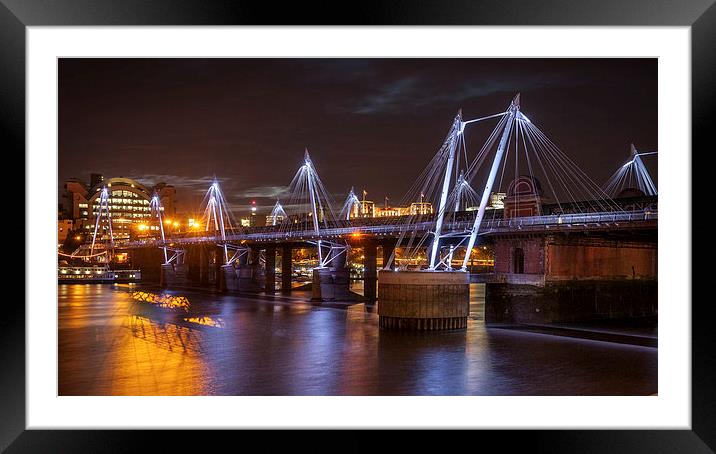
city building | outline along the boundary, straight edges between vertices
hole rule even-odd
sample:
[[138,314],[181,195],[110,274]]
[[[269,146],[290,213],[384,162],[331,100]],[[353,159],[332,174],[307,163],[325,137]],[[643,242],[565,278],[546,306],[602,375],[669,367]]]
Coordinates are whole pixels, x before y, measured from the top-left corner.
[[[256,202],[255,200],[250,203],[250,215],[240,218],[240,225],[243,227],[253,227],[259,225],[258,222],[257,209]],[[266,216],[267,221],[270,216]]]
[[376,207],[375,212],[375,217],[392,217],[401,216],[409,214],[410,209],[403,207]]
[[[489,205],[485,208],[500,209],[504,209],[504,199],[507,197],[507,193],[499,192],[494,192],[490,194]],[[472,209],[478,209],[476,207]]]
[[504,199],[504,208],[503,215],[504,219],[519,217],[537,216],[541,215],[542,197],[542,190],[540,182],[534,177],[530,176],[521,176],[511,182],[508,188],[507,195]]
[[422,202],[414,202],[410,204],[409,211],[409,215],[423,215],[432,214],[433,212],[432,204],[430,202],[426,202],[420,201]]
[[397,206],[388,206],[388,197],[385,198],[384,206],[378,206],[372,201],[365,199],[367,192],[363,190],[363,199],[354,203],[350,210],[350,219],[359,218],[394,217],[412,215],[425,215],[433,213],[432,203],[424,201],[422,196],[420,202],[416,202],[412,203],[408,206],[403,207]]
[[266,216],[266,221],[265,225],[267,226],[280,225],[286,218],[287,217],[282,214],[272,214]]
[[[112,232],[115,239],[128,238],[133,227],[140,223],[146,223],[151,217],[151,211],[149,205],[150,200],[155,191],[159,195],[165,217],[175,215],[175,199],[176,191],[174,187],[165,183],[160,183],[151,188],[131,179],[121,177],[106,179],[100,174],[91,174],[90,181],[88,185],[77,179],[67,180],[64,186],[65,192],[63,196],[64,210],[73,222],[73,227],[93,231],[97,215],[100,210],[100,196],[102,188],[106,187],[109,192],[108,206],[109,210],[109,216],[112,221]],[[99,231],[104,235],[108,235],[107,213],[102,206],[101,221]]]
[[365,217],[370,218],[375,217],[375,205],[373,201],[369,201],[364,199],[360,202],[361,205],[360,209],[361,217]]

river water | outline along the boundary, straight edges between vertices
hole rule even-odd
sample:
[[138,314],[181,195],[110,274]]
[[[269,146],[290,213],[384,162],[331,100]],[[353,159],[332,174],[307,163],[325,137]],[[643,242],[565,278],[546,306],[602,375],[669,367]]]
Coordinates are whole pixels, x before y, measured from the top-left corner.
[[195,315],[187,319],[166,318],[138,310],[129,291],[141,289],[132,285],[72,284],[58,286],[59,395],[645,395],[657,393],[657,349],[485,327],[483,286],[475,284],[471,287],[471,312],[467,330],[419,333],[380,331],[374,307],[363,304],[310,304],[306,293],[296,292],[289,297],[248,297],[200,292],[169,292],[189,299]]

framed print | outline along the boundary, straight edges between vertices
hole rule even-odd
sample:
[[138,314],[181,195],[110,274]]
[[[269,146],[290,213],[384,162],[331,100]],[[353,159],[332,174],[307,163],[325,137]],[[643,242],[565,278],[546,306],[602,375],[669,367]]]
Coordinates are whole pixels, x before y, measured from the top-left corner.
[[[9,304],[3,322],[2,447],[11,452],[62,449],[103,451],[145,444],[165,447],[202,434],[137,432],[128,429],[359,429],[331,432],[355,451],[372,448],[362,429],[475,429],[481,442],[504,441],[504,429],[514,430],[513,447],[551,451],[710,452],[714,451],[713,340],[709,299],[692,298],[692,231],[691,150],[706,150],[716,62],[713,51],[716,8],[709,1],[600,3],[461,2],[357,6],[350,16],[313,5],[276,8],[233,2],[44,2],[1,0],[2,89],[0,93],[7,149],[25,155],[25,306]],[[416,430],[399,435],[419,447],[445,436]],[[274,448],[316,441],[294,432],[271,443]]]

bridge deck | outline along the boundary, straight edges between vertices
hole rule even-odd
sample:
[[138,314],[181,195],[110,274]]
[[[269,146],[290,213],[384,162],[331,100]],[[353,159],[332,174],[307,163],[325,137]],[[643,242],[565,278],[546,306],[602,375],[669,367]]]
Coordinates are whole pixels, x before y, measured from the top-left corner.
[[[616,213],[599,213],[554,215],[484,220],[480,228],[480,234],[485,236],[515,232],[540,232],[545,231],[598,230],[648,229],[657,227],[658,211],[627,211]],[[320,230],[320,236],[316,236],[313,230],[289,231],[281,231],[279,227],[262,227],[245,230],[241,232],[227,233],[226,237],[228,242],[281,242],[326,240],[345,237],[358,233],[370,236],[398,236],[402,233],[425,233],[435,226],[433,221],[426,221],[412,224],[404,223],[347,226]],[[212,243],[220,241],[216,236],[193,235],[169,238],[165,241],[174,245]],[[444,235],[453,236],[468,235],[473,221],[467,219],[448,223],[443,228]],[[118,243],[117,247],[128,248],[157,247],[162,245],[161,240],[149,239]]]

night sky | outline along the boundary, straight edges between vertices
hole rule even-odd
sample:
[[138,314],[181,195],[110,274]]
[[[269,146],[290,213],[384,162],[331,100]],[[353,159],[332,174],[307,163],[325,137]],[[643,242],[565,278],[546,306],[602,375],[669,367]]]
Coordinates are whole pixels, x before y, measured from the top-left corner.
[[[214,174],[218,177],[236,216],[247,214],[250,201],[255,199],[261,211],[268,212],[302,163],[304,147],[308,147],[323,182],[340,203],[351,186],[368,192],[368,198],[382,204],[384,195],[399,201],[442,143],[459,107],[466,120],[504,111],[517,91],[521,92],[521,111],[600,185],[628,158],[630,141],[640,150],[657,150],[657,59],[61,59],[59,63],[59,185],[72,176],[89,181],[89,173],[130,177],[150,185],[163,180],[178,187],[177,208],[182,213],[196,209]],[[655,164],[648,163],[654,182],[658,185]]]

